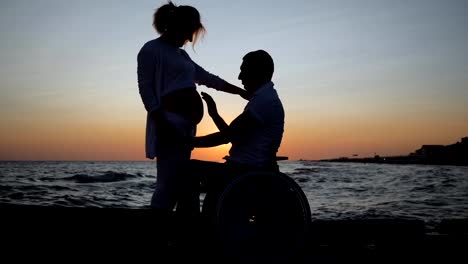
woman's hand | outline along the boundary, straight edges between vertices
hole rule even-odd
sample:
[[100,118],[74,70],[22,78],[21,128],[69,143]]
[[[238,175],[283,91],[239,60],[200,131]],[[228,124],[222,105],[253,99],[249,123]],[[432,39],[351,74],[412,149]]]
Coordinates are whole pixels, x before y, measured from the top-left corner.
[[245,90],[241,90],[243,91],[240,91],[239,95],[244,99],[248,101],[251,99],[252,95],[251,93]]
[[202,97],[205,102],[206,102],[208,110],[208,112],[211,117],[215,116],[219,116],[218,115],[217,107],[215,102],[211,96],[204,92],[201,92]]
[[225,85],[220,90],[228,93],[235,94],[240,96],[246,100],[250,100],[251,96],[251,94],[245,90],[229,83],[225,81]]

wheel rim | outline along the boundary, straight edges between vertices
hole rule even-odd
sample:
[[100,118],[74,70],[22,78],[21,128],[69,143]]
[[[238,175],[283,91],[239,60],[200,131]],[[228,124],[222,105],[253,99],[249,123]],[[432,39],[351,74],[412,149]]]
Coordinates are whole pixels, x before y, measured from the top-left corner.
[[282,173],[262,172],[253,172],[236,177],[225,189],[218,201],[216,209],[215,225],[218,238],[227,254],[234,256],[255,256],[263,258],[268,257],[273,259],[290,258],[303,248],[306,236],[308,232],[310,223],[310,207],[304,194],[298,185],[290,178]]

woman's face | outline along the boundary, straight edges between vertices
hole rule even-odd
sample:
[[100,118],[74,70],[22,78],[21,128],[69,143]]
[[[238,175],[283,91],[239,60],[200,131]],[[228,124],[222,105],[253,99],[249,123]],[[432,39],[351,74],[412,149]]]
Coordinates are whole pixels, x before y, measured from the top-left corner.
[[193,38],[194,31],[192,30],[185,30],[181,32],[181,35],[184,40],[184,43],[188,41],[191,42],[192,42]]
[[193,40],[193,36],[194,32],[191,30],[176,30],[171,34],[171,38],[175,44],[179,47],[181,47],[188,42],[192,42]]

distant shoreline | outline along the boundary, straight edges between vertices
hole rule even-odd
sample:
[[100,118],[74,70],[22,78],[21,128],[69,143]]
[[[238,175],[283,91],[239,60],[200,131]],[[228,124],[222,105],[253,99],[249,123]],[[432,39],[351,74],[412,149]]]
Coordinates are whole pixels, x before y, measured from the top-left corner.
[[396,156],[382,157],[376,154],[374,157],[354,158],[343,157],[331,159],[324,159],[319,161],[324,162],[343,162],[366,163],[389,164],[401,164],[432,165],[441,165],[464,166],[468,166],[468,137],[463,137],[461,141],[454,144],[444,146],[442,145],[424,145],[419,149],[412,153],[406,156]]
[[417,160],[412,160],[405,156],[399,157],[387,157],[371,158],[372,157],[365,158],[342,158],[330,159],[320,160],[317,162],[329,162],[350,163],[363,163],[382,164],[405,165],[436,165],[459,166],[468,166],[468,162],[444,162]]

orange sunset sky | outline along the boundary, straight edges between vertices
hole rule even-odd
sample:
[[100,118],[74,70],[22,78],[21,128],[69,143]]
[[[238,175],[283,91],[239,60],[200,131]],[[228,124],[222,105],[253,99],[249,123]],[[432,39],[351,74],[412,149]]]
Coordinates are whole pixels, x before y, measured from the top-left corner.
[[[271,54],[275,62],[274,82],[286,112],[285,134],[278,154],[292,159],[321,159],[347,156],[406,155],[425,144],[453,144],[468,134],[468,28],[467,3],[463,1],[293,1],[280,2],[239,0],[235,2],[202,0],[198,1],[174,1],[178,4],[194,5],[200,12],[208,34],[192,49],[191,44],[185,48],[194,61],[209,71],[236,85],[242,86],[237,78],[243,55],[252,50],[263,49]],[[166,1],[82,1],[68,2],[47,0],[40,3],[25,1],[10,1],[0,3],[0,132],[0,160],[145,160],[144,143],[146,113],[138,92],[136,77],[136,56],[143,43],[158,36],[151,27],[152,11]],[[231,121],[244,109],[245,99],[199,86],[199,91],[209,92],[217,102],[219,111],[226,121]],[[215,148],[194,150],[193,158],[219,161],[227,154],[230,145]],[[197,134],[202,135],[217,131],[206,112]]]

